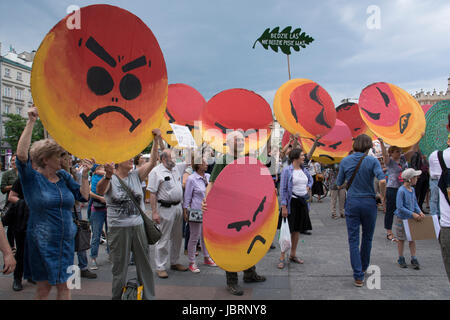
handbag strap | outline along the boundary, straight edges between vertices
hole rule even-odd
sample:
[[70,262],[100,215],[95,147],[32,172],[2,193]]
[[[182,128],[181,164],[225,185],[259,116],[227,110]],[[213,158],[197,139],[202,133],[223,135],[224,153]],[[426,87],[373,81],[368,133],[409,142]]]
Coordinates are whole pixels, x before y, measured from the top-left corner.
[[354,179],[362,163],[362,162],[367,155],[366,153],[359,161],[354,171],[352,176],[349,181],[346,188],[347,190],[348,191],[350,187],[351,186]]
[[142,209],[138,203],[136,198],[134,196],[129,188],[121,178],[115,174],[114,175],[118,180],[121,185],[126,192],[133,203],[139,211],[141,215],[142,215],[146,214],[142,211]]
[[443,151],[438,151],[438,159],[441,167],[442,173],[446,173],[448,169],[443,158]]

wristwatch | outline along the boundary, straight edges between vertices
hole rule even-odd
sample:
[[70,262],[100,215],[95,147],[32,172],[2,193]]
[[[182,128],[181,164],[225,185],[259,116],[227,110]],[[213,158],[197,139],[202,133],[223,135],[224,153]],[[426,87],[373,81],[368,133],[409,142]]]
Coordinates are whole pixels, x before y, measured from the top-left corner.
[[104,179],[109,180],[111,180],[111,177],[107,177],[105,174]]

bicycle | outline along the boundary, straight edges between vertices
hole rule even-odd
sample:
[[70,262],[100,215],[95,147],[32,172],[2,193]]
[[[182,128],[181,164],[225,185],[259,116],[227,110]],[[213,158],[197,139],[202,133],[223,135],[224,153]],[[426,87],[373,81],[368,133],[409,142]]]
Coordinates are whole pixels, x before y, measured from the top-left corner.
[[[324,179],[322,182],[323,190],[323,194],[321,197],[321,199],[323,199],[327,197],[329,189],[330,189],[329,182],[329,175],[327,171],[330,169],[326,169],[324,175]],[[317,194],[313,194],[312,197],[315,197],[313,198],[318,199],[318,195]]]

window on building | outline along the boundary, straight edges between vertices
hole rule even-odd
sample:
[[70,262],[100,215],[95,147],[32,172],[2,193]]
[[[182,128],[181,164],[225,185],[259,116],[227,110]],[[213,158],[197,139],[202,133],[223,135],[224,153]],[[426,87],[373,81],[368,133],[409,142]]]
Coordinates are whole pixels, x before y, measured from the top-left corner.
[[12,77],[10,75],[10,69],[9,68],[5,68],[5,72],[4,76],[8,78]]
[[17,79],[18,81],[22,81],[22,73],[21,72],[17,72]]
[[5,86],[4,85],[4,90],[3,95],[6,97],[12,97],[11,94],[11,87]]
[[21,115],[22,111],[22,107],[16,107],[16,111],[17,115]]
[[10,105],[5,105],[4,108],[4,114],[9,114],[10,112]]
[[23,100],[23,90],[21,89],[16,89],[16,99]]

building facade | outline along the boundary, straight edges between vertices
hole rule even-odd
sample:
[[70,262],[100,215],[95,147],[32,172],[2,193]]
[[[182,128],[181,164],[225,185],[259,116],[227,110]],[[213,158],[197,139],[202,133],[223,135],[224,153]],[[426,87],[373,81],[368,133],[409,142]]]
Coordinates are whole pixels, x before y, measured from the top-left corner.
[[34,56],[34,52],[31,53],[25,52],[18,54],[11,48],[5,55],[1,56],[1,42],[0,45],[0,155],[2,164],[4,164],[6,159],[14,150],[10,150],[10,146],[3,139],[5,135],[4,123],[7,119],[6,114],[18,114],[25,118],[27,117],[27,109],[33,105],[30,85],[32,64]]
[[414,97],[420,104],[421,105],[433,105],[441,101],[446,100],[450,100],[450,77],[448,80],[448,87],[446,92],[441,91],[437,94],[436,89],[431,93],[430,91],[426,92],[426,93],[422,90],[414,95]]

